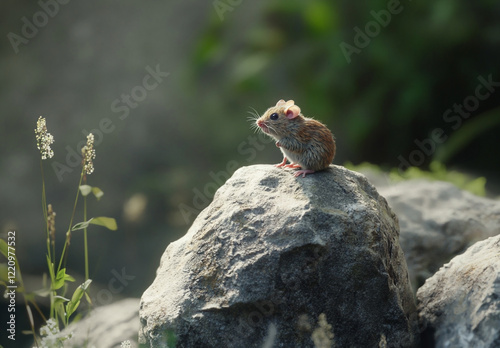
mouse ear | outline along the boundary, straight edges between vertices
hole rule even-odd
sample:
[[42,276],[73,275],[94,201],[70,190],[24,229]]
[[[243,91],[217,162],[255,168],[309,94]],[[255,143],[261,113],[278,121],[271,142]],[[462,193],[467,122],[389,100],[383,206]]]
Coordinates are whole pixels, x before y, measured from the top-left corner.
[[286,108],[285,107],[285,112],[286,116],[288,119],[292,119],[296,117],[300,114],[301,110],[299,109],[301,108],[296,105],[292,105]]
[[276,107],[279,107],[285,105],[285,101],[282,99],[278,101],[276,105]]

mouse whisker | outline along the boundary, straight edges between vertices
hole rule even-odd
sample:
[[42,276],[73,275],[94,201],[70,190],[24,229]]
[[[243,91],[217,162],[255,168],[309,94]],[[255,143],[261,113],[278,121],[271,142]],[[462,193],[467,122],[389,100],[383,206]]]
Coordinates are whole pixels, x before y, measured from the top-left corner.
[[250,119],[254,121],[255,121],[260,118],[260,116],[256,110],[252,108],[252,111],[248,111],[248,113],[253,116],[250,116],[249,119]]
[[249,107],[252,109],[253,113],[256,117],[260,118],[260,116],[256,109],[253,108],[253,107]]
[[261,118],[258,115],[254,114],[253,113],[249,111],[248,113],[252,115],[253,116],[249,116],[248,115],[247,120],[251,121],[255,121],[259,118]]
[[250,127],[250,128],[254,130],[255,134],[256,133],[258,132],[262,130],[261,129],[256,123],[252,123]]

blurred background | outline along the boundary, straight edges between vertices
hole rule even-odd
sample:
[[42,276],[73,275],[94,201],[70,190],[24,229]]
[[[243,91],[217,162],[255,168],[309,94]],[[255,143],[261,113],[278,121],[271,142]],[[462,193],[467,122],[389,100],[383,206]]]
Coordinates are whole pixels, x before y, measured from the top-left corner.
[[[95,225],[89,229],[90,265],[93,291],[106,288],[117,272],[127,274],[127,282],[110,300],[126,296],[139,297],[153,280],[161,256],[168,243],[184,235],[199,211],[210,202],[214,192],[238,167],[262,163],[278,163],[282,156],[271,141],[250,131],[249,113],[253,108],[261,113],[281,99],[294,99],[305,115],[321,120],[335,133],[337,144],[336,164],[370,162],[385,170],[413,165],[425,170],[434,159],[450,168],[487,179],[486,190],[491,197],[499,194],[497,149],[500,120],[500,4],[497,0],[369,1],[240,1],[232,0],[141,2],[132,1],[42,2],[3,0],[0,15],[1,109],[0,128],[0,233],[5,238],[8,230],[16,230],[17,254],[23,271],[34,289],[39,287],[45,266],[45,240],[41,202],[40,157],[33,132],[39,115],[46,117],[48,130],[54,137],[54,158],[44,161],[47,201],[55,207],[59,254],[67,229],[81,169],[77,156],[88,131],[96,134],[95,172],[88,177],[88,183],[105,191],[102,200],[89,199],[89,216],[109,216],[117,219],[118,231],[109,231]],[[74,232],[70,248],[67,272],[80,278],[84,272],[82,235]],[[80,205],[75,222],[82,221]]]

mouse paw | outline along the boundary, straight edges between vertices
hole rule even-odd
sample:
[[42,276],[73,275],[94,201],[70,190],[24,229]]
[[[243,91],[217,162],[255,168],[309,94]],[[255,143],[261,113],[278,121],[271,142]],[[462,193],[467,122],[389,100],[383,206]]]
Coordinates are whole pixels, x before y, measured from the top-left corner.
[[300,165],[295,163],[290,163],[292,164],[285,165],[284,168],[288,168],[299,169],[302,167]]
[[301,175],[303,176],[301,177],[305,177],[308,174],[314,173],[316,171],[310,170],[299,170],[294,173],[295,178],[296,177],[297,177]]
[[287,158],[285,156],[283,160],[281,163],[275,165],[275,167],[279,167],[277,168],[285,166],[287,162]]

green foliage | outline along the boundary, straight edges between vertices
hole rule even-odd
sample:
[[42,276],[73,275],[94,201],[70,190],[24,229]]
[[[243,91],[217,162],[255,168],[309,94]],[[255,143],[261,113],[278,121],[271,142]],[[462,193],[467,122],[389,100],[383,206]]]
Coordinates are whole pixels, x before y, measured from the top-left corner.
[[356,165],[349,161],[344,162],[344,167],[350,170],[351,170],[363,173],[363,172],[367,172],[367,171],[379,174],[383,174],[384,170],[378,165],[367,162],[363,162],[357,165]]
[[419,179],[436,180],[449,182],[462,189],[479,196],[485,196],[486,194],[485,188],[486,180],[484,177],[473,178],[466,174],[451,170],[447,170],[446,166],[436,161],[430,162],[429,171],[423,170],[417,167],[410,167],[402,174],[399,173],[398,169],[392,169],[390,173],[390,178],[394,181],[399,181],[413,179]]
[[[486,180],[484,177],[480,177],[474,178],[469,175],[457,171],[449,170],[448,171],[445,165],[436,161],[430,162],[429,170],[424,170],[417,167],[411,167],[401,174],[398,168],[391,169],[388,176],[389,180],[393,182],[398,182],[406,180],[417,179],[434,180],[450,182],[459,188],[470,192],[479,196],[486,196],[486,189],[485,191]],[[369,172],[381,175],[388,175],[381,168],[380,166],[366,162],[364,162],[358,165],[355,165],[350,162],[345,162],[345,168],[363,173]]]

